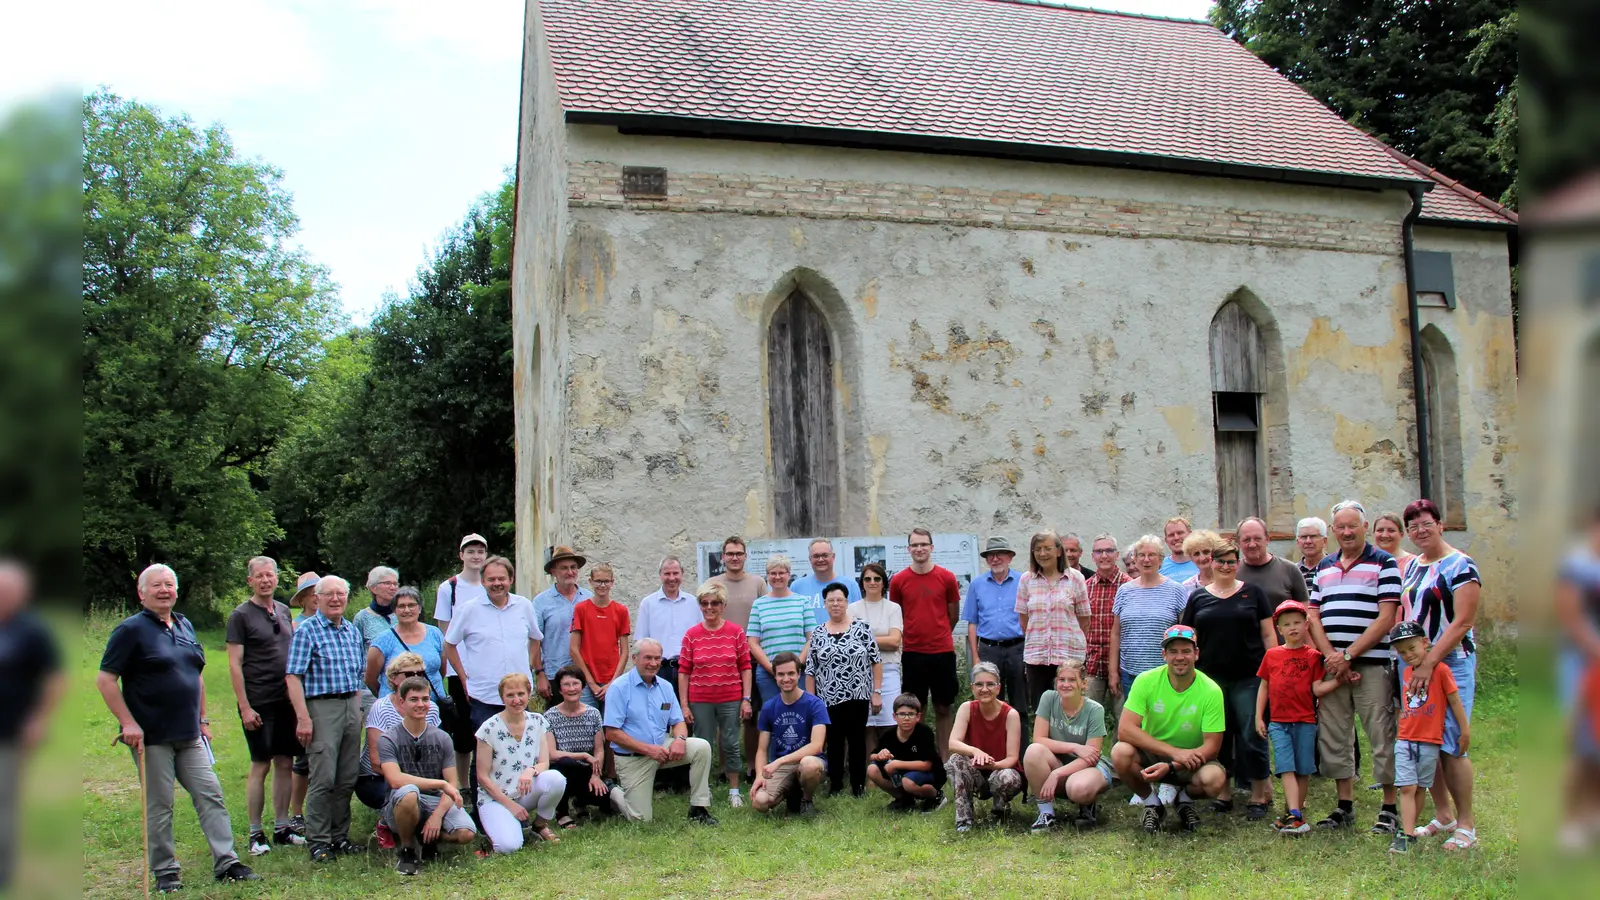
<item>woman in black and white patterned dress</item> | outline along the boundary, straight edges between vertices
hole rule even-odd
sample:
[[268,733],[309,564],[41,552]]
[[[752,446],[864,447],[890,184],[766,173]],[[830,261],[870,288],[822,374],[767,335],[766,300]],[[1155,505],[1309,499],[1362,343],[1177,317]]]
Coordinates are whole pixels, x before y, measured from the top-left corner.
[[826,704],[831,724],[828,728],[827,754],[831,791],[836,794],[842,791],[847,768],[853,795],[862,796],[866,782],[866,730],[868,717],[881,707],[880,689],[882,676],[881,656],[870,625],[864,621],[848,617],[849,597],[845,584],[834,582],[824,588],[823,593],[828,619],[812,631],[809,643],[809,662],[806,669],[807,687]]

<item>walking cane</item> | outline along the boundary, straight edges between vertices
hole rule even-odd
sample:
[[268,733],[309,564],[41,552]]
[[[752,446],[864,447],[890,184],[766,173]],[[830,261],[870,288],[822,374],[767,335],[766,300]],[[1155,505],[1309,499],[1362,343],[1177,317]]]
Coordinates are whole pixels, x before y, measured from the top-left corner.
[[[149,900],[150,894],[149,840],[147,815],[144,746],[143,741],[134,751],[140,791],[141,843],[142,855],[140,864],[143,872],[143,893],[145,900]],[[113,739],[112,743],[126,743],[120,734]]]

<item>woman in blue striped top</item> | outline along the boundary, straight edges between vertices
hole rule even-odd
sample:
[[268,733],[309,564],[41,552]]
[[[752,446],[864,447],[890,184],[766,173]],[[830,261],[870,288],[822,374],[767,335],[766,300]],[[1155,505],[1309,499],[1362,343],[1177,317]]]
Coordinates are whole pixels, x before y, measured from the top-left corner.
[[751,612],[747,631],[757,691],[762,702],[776,696],[779,690],[773,674],[771,658],[782,652],[793,652],[799,655],[802,676],[809,650],[808,638],[815,621],[808,597],[790,592],[791,565],[787,557],[780,554],[768,558],[766,566],[766,578],[769,588],[768,594],[756,600]]

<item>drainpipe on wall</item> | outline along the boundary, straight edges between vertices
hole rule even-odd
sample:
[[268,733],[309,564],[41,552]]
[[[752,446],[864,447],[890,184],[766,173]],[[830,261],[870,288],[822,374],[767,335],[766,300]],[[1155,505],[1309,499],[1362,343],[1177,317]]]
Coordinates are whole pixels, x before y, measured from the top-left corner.
[[1425,186],[1415,183],[1409,189],[1413,207],[1402,222],[1402,240],[1408,308],[1408,316],[1417,437],[1417,458],[1419,469],[1420,497],[1433,499],[1431,448],[1427,394],[1421,343],[1418,296],[1415,279],[1414,238],[1414,226],[1422,211]]

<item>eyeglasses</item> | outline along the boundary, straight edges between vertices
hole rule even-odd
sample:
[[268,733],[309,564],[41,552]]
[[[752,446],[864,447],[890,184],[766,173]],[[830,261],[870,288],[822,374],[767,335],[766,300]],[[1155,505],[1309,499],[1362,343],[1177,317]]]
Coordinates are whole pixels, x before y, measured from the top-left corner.
[[1408,532],[1414,533],[1426,531],[1439,524],[1435,521],[1430,520],[1426,521],[1418,519],[1413,521],[1405,527]]
[[398,587],[398,581],[394,581],[380,581],[370,586],[373,587],[382,586],[389,587]]
[[725,551],[723,555],[726,558],[742,558],[748,555],[746,552]]
[[975,682],[971,684],[974,689],[981,688],[994,690],[999,688],[999,683],[990,681],[988,682]]
[[922,715],[918,711],[907,709],[901,709],[894,712],[894,717],[901,719],[920,719]]
[[418,677],[423,677],[426,675],[426,671],[415,670],[410,670],[406,671],[401,671],[395,674],[399,677],[405,678]]
[[1114,555],[1118,552],[1116,548],[1096,548],[1091,551],[1093,555]]
[[1214,566],[1237,566],[1240,561],[1236,558],[1214,558],[1212,561]]
[[917,542],[908,544],[908,547],[913,549],[918,548],[930,548],[933,546],[931,542]]
[[609,585],[614,584],[614,579],[591,579],[591,583],[597,585]]

